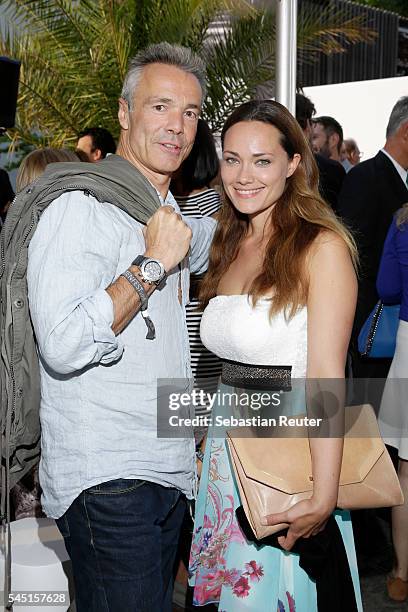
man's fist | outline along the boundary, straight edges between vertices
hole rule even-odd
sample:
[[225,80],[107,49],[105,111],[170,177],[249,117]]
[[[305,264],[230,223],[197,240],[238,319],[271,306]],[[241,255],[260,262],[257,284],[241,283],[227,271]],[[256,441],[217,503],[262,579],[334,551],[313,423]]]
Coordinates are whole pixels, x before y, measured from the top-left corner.
[[145,256],[157,259],[162,262],[167,273],[181,262],[189,250],[192,234],[190,227],[186,225],[179,214],[170,206],[164,206],[159,208],[153,216],[148,221],[144,232],[146,247]]

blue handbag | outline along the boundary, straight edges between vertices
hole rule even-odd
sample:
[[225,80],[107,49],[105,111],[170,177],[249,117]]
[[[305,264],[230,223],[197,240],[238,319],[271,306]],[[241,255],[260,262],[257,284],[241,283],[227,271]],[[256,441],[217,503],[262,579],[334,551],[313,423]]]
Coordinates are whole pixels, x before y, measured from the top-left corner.
[[396,338],[399,322],[400,305],[386,305],[381,301],[379,301],[369,316],[361,329],[358,338],[358,350],[361,356],[373,358],[391,358],[394,356],[396,344]]

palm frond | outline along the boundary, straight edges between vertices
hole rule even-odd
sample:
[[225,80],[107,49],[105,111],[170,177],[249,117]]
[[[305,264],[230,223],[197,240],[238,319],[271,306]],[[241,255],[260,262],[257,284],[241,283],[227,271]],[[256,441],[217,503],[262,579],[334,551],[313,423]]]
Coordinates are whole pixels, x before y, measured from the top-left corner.
[[216,37],[215,43],[208,46],[205,56],[207,65],[208,95],[204,105],[204,114],[215,132],[219,131],[226,117],[236,106],[252,97],[257,85],[271,78],[274,74],[274,19],[271,13],[258,12],[254,15],[245,17],[234,21],[230,31]]
[[349,18],[345,11],[335,11],[329,6],[325,10],[315,6],[309,8],[307,12],[303,9],[299,15],[297,36],[298,40],[298,56],[301,61],[311,60],[308,54],[312,54],[312,59],[318,53],[323,53],[327,55],[345,52],[350,45],[363,42],[370,43],[376,39],[377,33],[365,22],[364,18],[360,16]]
[[[118,135],[117,101],[130,56],[148,44],[164,40],[189,46],[203,57],[207,65],[209,92],[204,105],[204,115],[214,130],[220,129],[226,117],[237,105],[258,94],[260,85],[274,79],[275,57],[275,23],[273,12],[254,8],[248,0],[2,0],[2,8],[9,23],[0,42],[0,53],[21,60],[22,64],[16,128],[10,134],[12,147],[19,137],[29,143],[60,146],[75,142],[78,131],[87,125],[101,125]],[[300,63],[312,61],[321,53],[342,53],[353,43],[372,41],[375,35],[361,20],[336,13],[329,9],[317,12],[300,12],[298,33],[298,58]]]

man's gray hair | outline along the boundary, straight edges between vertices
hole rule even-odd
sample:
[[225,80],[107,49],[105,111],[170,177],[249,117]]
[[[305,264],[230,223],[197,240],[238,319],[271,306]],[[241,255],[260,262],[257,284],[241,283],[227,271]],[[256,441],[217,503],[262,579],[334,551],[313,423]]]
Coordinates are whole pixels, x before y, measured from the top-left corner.
[[203,100],[206,94],[206,84],[205,65],[202,59],[189,48],[164,42],[150,45],[138,53],[130,60],[128,70],[124,80],[121,97],[127,101],[131,111],[133,101],[134,93],[140,79],[143,68],[148,65],[157,63],[174,66],[182,70],[195,76],[201,86]]
[[390,116],[386,132],[386,137],[388,138],[394,135],[398,130],[403,123],[408,122],[408,96],[403,96],[405,97],[400,98],[393,108]]

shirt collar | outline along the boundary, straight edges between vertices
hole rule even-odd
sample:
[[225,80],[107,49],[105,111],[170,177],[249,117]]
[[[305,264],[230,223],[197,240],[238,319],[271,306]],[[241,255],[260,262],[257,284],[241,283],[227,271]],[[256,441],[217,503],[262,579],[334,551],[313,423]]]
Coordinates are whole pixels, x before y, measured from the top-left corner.
[[177,211],[175,212],[180,212],[180,209],[173,195],[170,191],[171,190],[168,191],[165,200],[162,196],[159,191],[155,188],[157,194],[159,198],[160,202],[162,206],[171,206]]
[[407,170],[402,167],[386,150],[382,149],[381,148],[381,152],[387,156],[393,164],[400,176],[404,184],[407,188],[408,190],[407,177],[408,173]]

